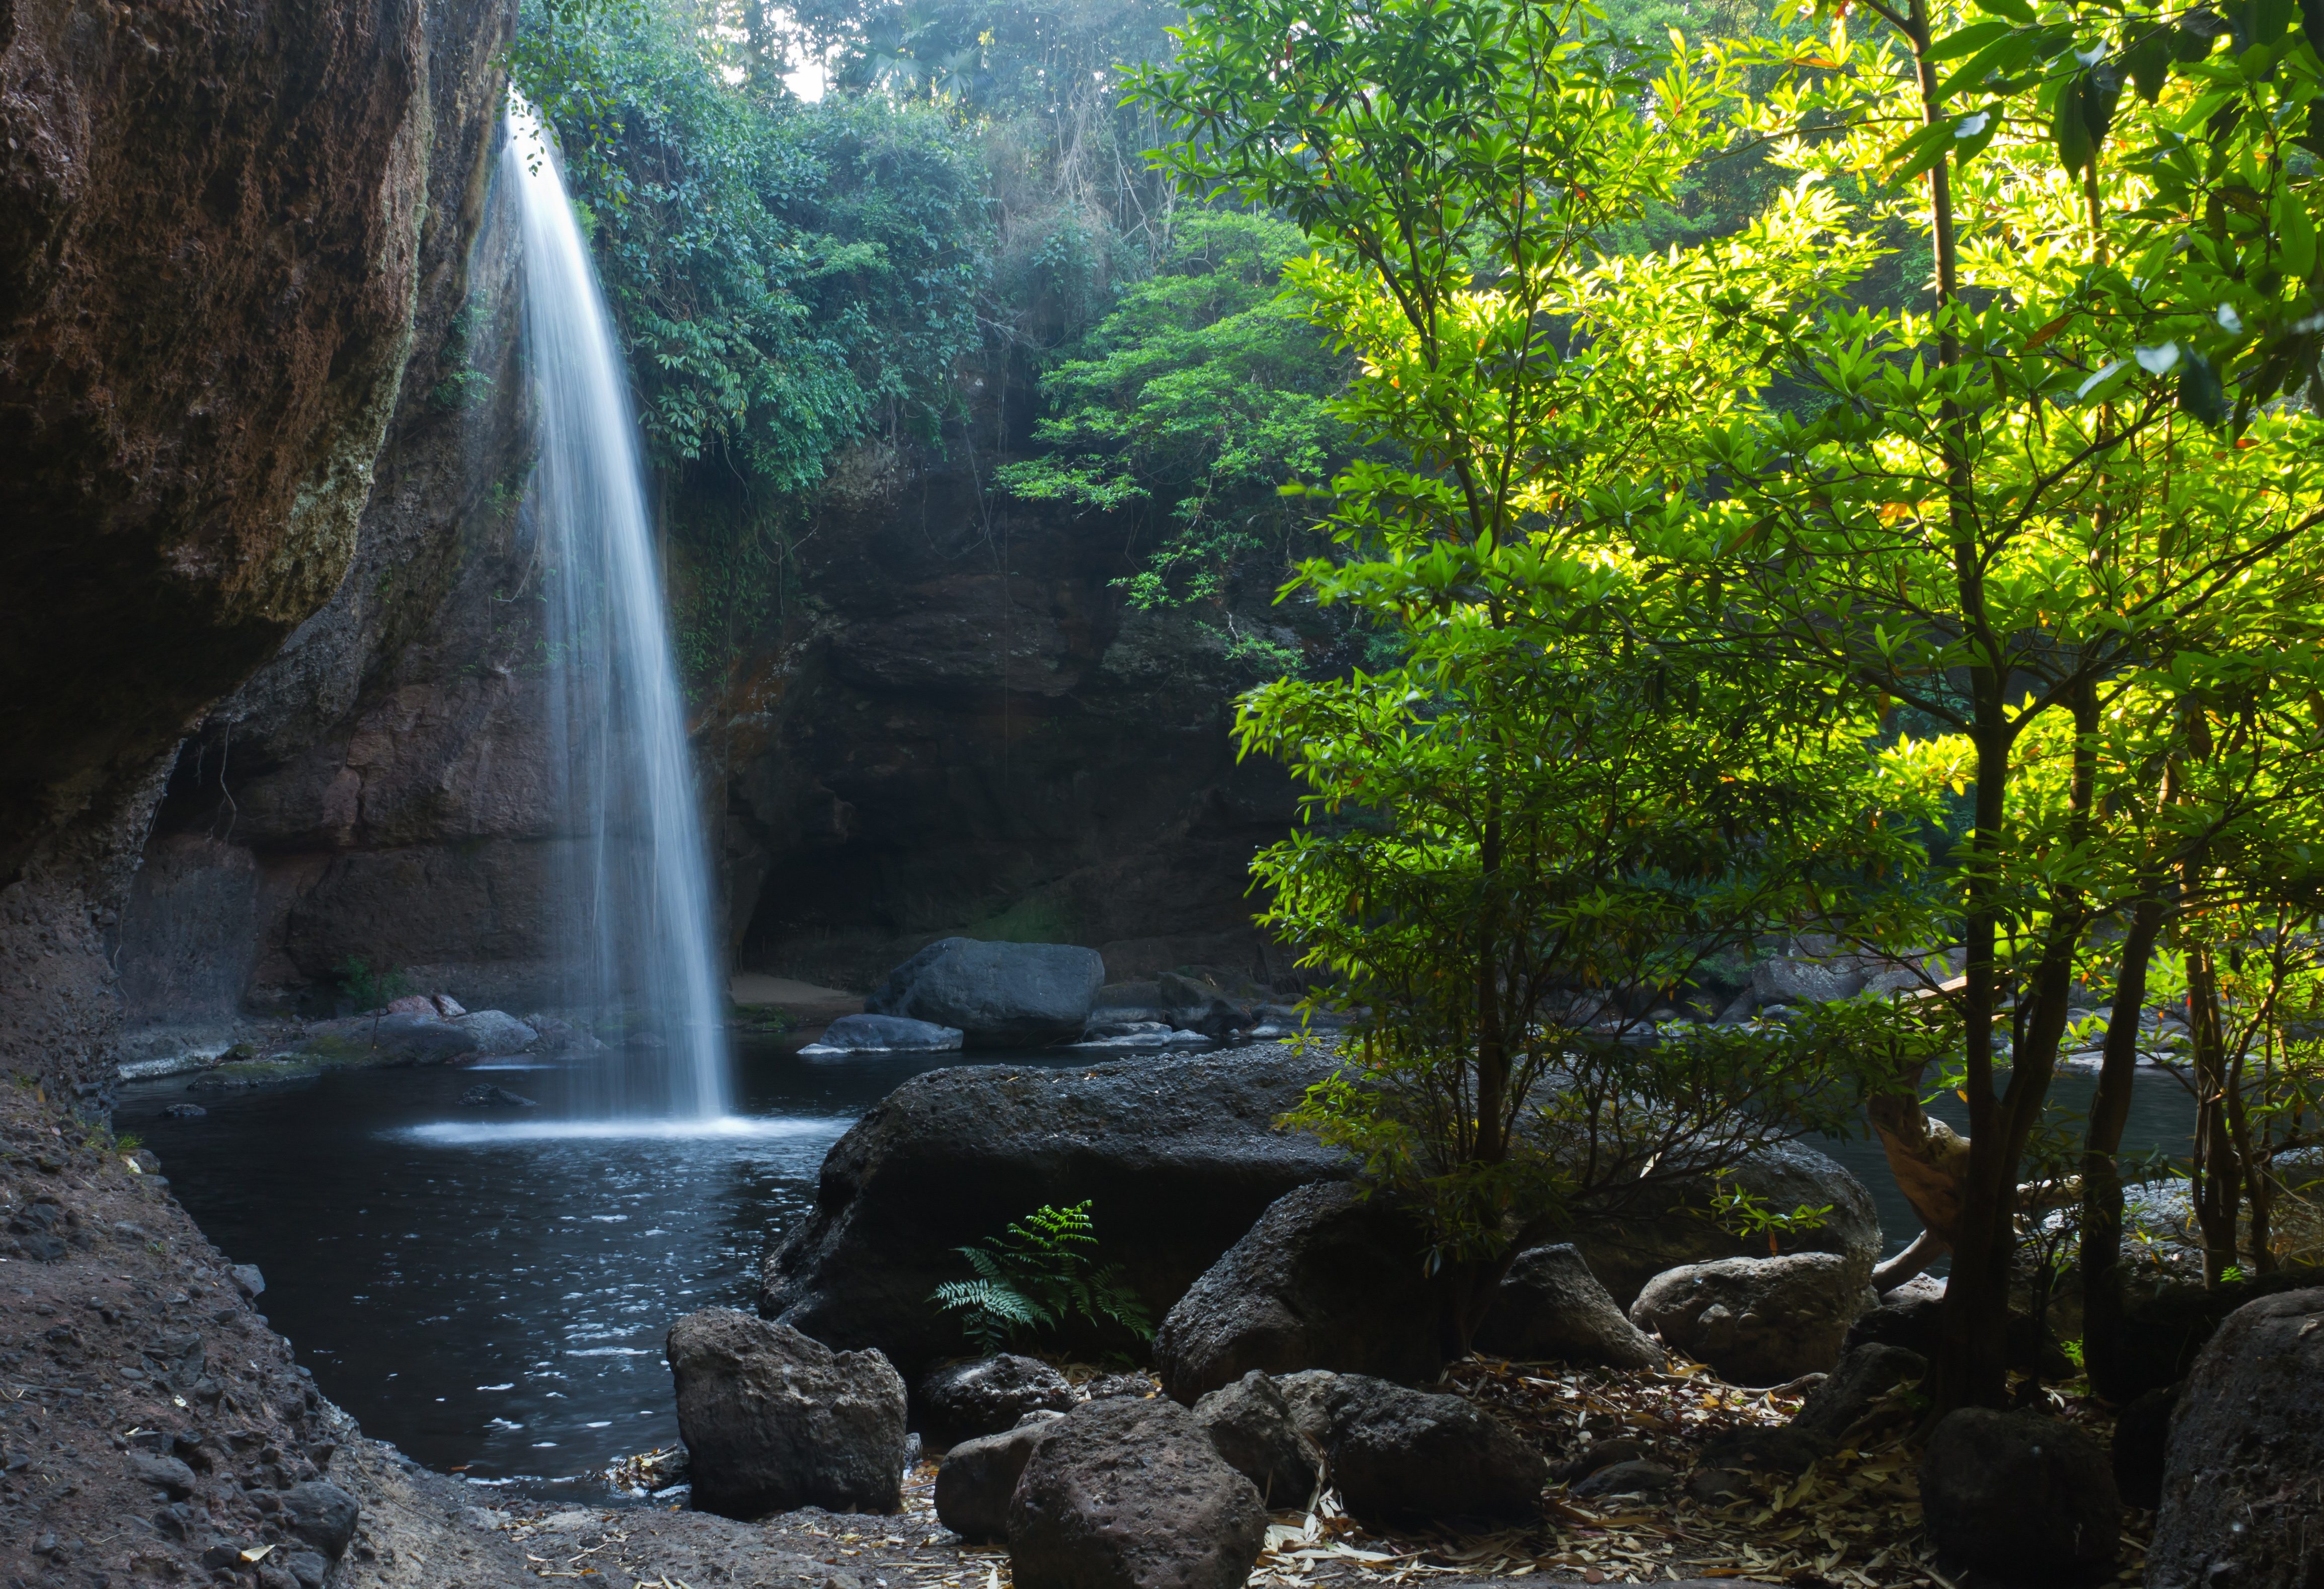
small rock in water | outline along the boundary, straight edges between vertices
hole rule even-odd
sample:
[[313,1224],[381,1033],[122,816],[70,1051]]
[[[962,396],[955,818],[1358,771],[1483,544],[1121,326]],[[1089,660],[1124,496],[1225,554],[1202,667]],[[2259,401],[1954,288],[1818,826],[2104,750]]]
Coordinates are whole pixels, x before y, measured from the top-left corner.
[[231,1266],[229,1272],[237,1289],[245,1299],[254,1299],[265,1290],[266,1283],[259,1268],[254,1264],[244,1263]]
[[165,1117],[177,1118],[193,1118],[206,1116],[208,1110],[200,1105],[190,1103],[178,1103],[166,1107],[162,1112]]
[[856,1053],[935,1052],[957,1051],[963,1047],[964,1033],[958,1028],[915,1019],[875,1015],[851,1015],[832,1021],[819,1039],[800,1051],[804,1058],[825,1058]]
[[464,1106],[487,1107],[537,1107],[536,1101],[493,1084],[478,1084],[463,1093],[459,1101]]

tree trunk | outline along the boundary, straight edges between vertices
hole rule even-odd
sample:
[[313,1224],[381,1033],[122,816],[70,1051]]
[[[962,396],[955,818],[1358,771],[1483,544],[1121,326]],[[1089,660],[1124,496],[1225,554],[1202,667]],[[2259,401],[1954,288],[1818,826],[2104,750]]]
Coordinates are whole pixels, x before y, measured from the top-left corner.
[[2237,1250],[2236,1227],[2243,1177],[2229,1124],[2229,1085],[2216,972],[2209,948],[2191,948],[2187,954],[2188,1011],[2197,1099],[2196,1151],[2190,1189],[2196,1220],[2203,1243],[2202,1270],[2205,1286],[2216,1286],[2223,1270],[2234,1264]]
[[2143,1012],[2153,951],[2163,920],[2165,904],[2158,895],[2143,899],[2135,906],[2123,942],[2102,1056],[2099,1087],[2092,1103],[2083,1156],[2079,1263],[2083,1281],[2085,1363],[2094,1388],[2111,1398],[2120,1380],[2124,1352],[2120,1263],[2122,1191],[2118,1154],[2135,1084],[2139,1019]]
[[1907,1093],[1877,1095],[1867,1101],[1867,1115],[1879,1138],[1896,1184],[1923,1223],[1926,1233],[1949,1249],[1960,1226],[1970,1150],[1969,1140],[1923,1111],[1916,1096]]

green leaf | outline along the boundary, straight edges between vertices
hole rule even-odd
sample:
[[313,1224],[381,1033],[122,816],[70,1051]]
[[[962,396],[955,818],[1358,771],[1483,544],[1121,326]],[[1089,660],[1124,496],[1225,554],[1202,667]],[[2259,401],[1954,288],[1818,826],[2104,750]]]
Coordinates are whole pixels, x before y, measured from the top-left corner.
[[1893,184],[1902,184],[1919,173],[1934,166],[1951,147],[1955,141],[1956,122],[1949,120],[1924,127],[1904,140],[1890,152],[1890,160],[1899,162],[1887,179]]
[[2015,24],[2007,20],[1996,18],[1969,24],[1934,41],[1923,59],[1933,63],[1958,58],[1983,49],[1995,41],[2007,38],[2015,32]]
[[2096,150],[2081,103],[2078,83],[2069,83],[2061,95],[2052,126],[2052,137],[2062,168],[2070,173],[2077,173],[2093,163]]
[[2304,281],[2315,269],[2317,251],[2317,230],[2300,193],[2287,181],[2280,182],[2274,196],[2273,224],[2279,263],[2287,275]]
[[2181,359],[2178,385],[2179,407],[2203,423],[2215,428],[2227,418],[2229,410],[2219,378],[2207,359],[2190,353]]
[[2095,160],[2110,129],[2120,94],[2120,76],[2107,63],[2102,61],[2081,73],[2070,90],[2079,104],[2083,122],[2089,135],[2091,158]]
[[2184,17],[2170,34],[2170,46],[2174,59],[2183,64],[2193,64],[2208,58],[2215,47],[2218,37],[2228,31],[2226,23],[2214,14],[2199,10]]
[[2142,99],[2149,105],[2155,103],[2167,78],[2172,58],[2169,29],[2157,28],[2150,31],[2126,53],[2123,64]]
[[1993,15],[2005,18],[2022,24],[2032,25],[2036,22],[2035,14],[2027,0],[1973,0],[1978,9]]

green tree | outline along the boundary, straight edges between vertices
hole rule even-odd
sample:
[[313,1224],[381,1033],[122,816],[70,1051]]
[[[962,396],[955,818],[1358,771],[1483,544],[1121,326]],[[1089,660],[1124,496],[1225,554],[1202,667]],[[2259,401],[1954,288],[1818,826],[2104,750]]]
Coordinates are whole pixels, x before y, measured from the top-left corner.
[[[1306,787],[1302,829],[1256,863],[1272,902],[1264,917],[1370,1006],[1355,1065],[1294,1117],[1360,1152],[1377,1176],[1421,1200],[1450,1272],[1453,1344],[1462,1345],[1516,1242],[1581,1202],[1717,1166],[1807,1119],[1834,1124],[1863,1062],[1894,1063],[1886,1040],[1836,1015],[1810,1039],[1726,1032],[1649,1045],[1622,1040],[1710,959],[1876,869],[1911,860],[1913,823],[1885,809],[1862,749],[1874,720],[1840,693],[1811,690],[1770,713],[1771,678],[1746,649],[1642,645],[1641,635],[1719,628],[1719,594],[1708,585],[1653,578],[1606,529],[1660,501],[1634,482],[1692,457],[1688,440],[1748,389],[1749,339],[1640,342],[1678,307],[1662,294],[1665,273],[1609,253],[1609,239],[1671,191],[1716,132],[1682,72],[1640,113],[1639,52],[1609,38],[1582,6],[1514,0],[1267,0],[1196,13],[1172,66],[1142,74],[1139,90],[1185,134],[1161,155],[1185,185],[1286,214],[1319,247],[1290,277],[1363,373],[1333,409],[1370,450],[1332,480],[1326,502],[1342,554],[1302,564],[1294,589],[1358,611],[1397,638],[1405,660],[1385,674],[1269,684],[1248,696],[1238,719],[1243,748],[1282,757]],[[1795,245],[1823,229],[1822,200],[1804,194],[1753,230]]]
[[1333,352],[1301,301],[1281,289],[1284,268],[1308,251],[1305,235],[1282,219],[1230,210],[1180,210],[1159,270],[1129,287],[1077,350],[1042,378],[1050,411],[1034,432],[1047,454],[1001,466],[998,483],[1021,500],[1062,501],[1101,512],[1152,504],[1167,508],[1168,537],[1130,583],[1132,602],[1146,607],[1221,601],[1236,567],[1274,547],[1278,563],[1312,515],[1278,493],[1286,482],[1323,480],[1347,454],[1346,436],[1329,402],[1351,373],[1348,359]]
[[[1791,401],[1710,436],[1720,501],[1670,499],[1643,552],[1738,586],[1737,632],[1814,686],[1904,704],[1937,730],[1887,753],[1897,774],[1972,792],[1972,826],[1942,877],[1949,896],[1930,925],[1957,926],[1967,977],[1951,999],[1967,1042],[1960,1080],[1972,1124],[1966,1156],[1940,1155],[1916,1105],[1901,1093],[1879,1119],[1893,1155],[1949,1160],[1922,1210],[1955,1254],[1933,1392],[1938,1408],[2003,1399],[2014,1199],[2027,1138],[2040,1122],[2078,974],[2120,947],[2144,958],[2172,889],[2259,845],[2308,756],[2304,725],[2270,706],[2314,689],[2320,432],[2305,409],[2269,401],[2314,363],[2313,227],[2304,168],[2279,158],[2282,126],[2304,126],[2315,57],[2280,27],[2212,60],[2207,23],[2173,30],[2153,14],[2002,3],[1978,18],[1914,4],[1870,6],[1871,38],[1837,20],[1814,46],[1773,43],[1724,54],[1744,125],[1811,183],[1849,197],[1851,226],[1906,225],[1926,238],[1934,264],[1935,310],[1816,308],[1803,282],[1773,327]],[[2136,1006],[2116,999],[2124,1052],[2111,1052],[2088,1162],[2099,1187],[2112,1177]],[[1796,277],[1799,263],[1717,241],[1692,252],[1702,301],[1716,305],[1742,276]],[[1744,72],[1788,64],[1773,90],[1744,102]],[[2144,978],[2143,959],[2111,978],[2126,990]],[[2219,720],[2243,730],[2203,750]]]

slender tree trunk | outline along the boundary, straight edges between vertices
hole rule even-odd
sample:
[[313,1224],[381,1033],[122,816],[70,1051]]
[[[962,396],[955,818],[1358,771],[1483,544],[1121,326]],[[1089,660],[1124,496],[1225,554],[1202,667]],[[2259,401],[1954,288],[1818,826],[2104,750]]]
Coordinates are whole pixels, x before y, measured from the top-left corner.
[[1505,1124],[1509,1062],[1508,1045],[1500,1005],[1499,967],[1500,819],[1498,808],[1489,807],[1480,847],[1480,892],[1476,954],[1477,1069],[1478,1072],[1475,1158],[1481,1163],[1497,1163],[1508,1154]]
[[[1940,409],[1939,444],[1946,481],[1949,531],[1964,632],[1981,652],[1969,669],[1978,782],[1964,912],[1967,982],[1963,1001],[1970,1148],[1939,1347],[1930,1382],[1935,1415],[1968,1404],[2001,1405],[2006,1389],[2008,1269],[2015,1171],[1993,1090],[1992,1024],[2000,1004],[1995,957],[1997,921],[1990,869],[1997,855],[2010,751],[1999,642],[1986,621],[1974,489],[1961,410],[1948,399]],[[1960,362],[1960,342],[1949,313],[1959,306],[1959,266],[1948,159],[1941,157],[1928,173],[1939,315],[1938,366],[1947,370]],[[1912,0],[1906,22],[1926,125],[1944,121],[1935,63],[1930,60],[1931,32],[1926,0]]]
[[2275,1272],[2280,1265],[2273,1248],[2272,1217],[2276,1189],[2272,1174],[2272,1165],[2255,1155],[2246,1160],[2246,1189],[2249,1205],[2248,1250],[2254,1273],[2265,1275]]
[[2228,1079],[2216,971],[2209,948],[2191,948],[2187,955],[2188,1010],[2197,1098],[2196,1150],[2191,1191],[2195,1217],[2203,1243],[2202,1268],[2205,1286],[2216,1286],[2222,1271],[2234,1263],[2236,1252],[2236,1221],[2243,1178],[2228,1122]]
[[1930,1383],[1934,1417],[1963,1405],[2002,1406],[2006,1388],[2006,1330],[2015,1169],[1994,1085],[1994,1025],[2000,993],[1996,960],[1997,925],[1990,873],[2002,822],[2008,744],[2001,730],[2003,675],[1989,666],[1971,669],[1978,761],[1975,826],[1970,838],[1964,938],[1968,960],[1964,1002],[1965,1084],[1970,1117],[1969,1163],[1963,1180],[1961,1210],[1953,1237],[1954,1261],[1941,1318],[1941,1336]]
[[2091,1107],[2082,1162],[2080,1263],[2084,1292],[2085,1362],[2092,1382],[2101,1394],[2114,1396],[2125,1364],[2120,1264],[2123,1199],[2118,1153],[2135,1085],[2138,1032],[2153,952],[2165,914],[2161,896],[2150,896],[2137,903],[2124,939],[2104,1043],[2098,1088]]

